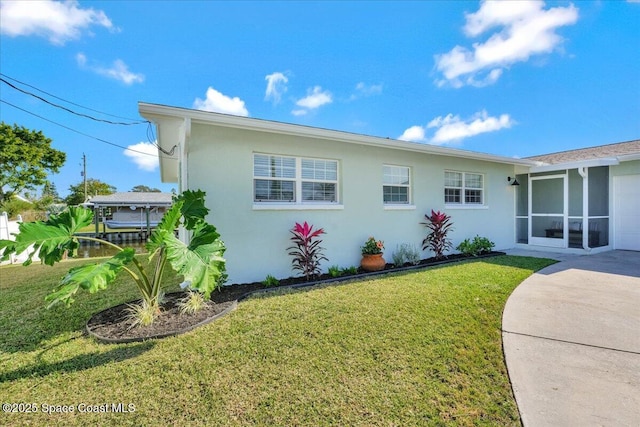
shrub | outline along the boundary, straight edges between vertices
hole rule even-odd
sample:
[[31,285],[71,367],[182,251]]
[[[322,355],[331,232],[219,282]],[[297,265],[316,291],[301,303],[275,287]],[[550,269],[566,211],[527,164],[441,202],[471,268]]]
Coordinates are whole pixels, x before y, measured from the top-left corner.
[[294,245],[288,248],[288,255],[293,256],[292,265],[292,269],[301,271],[307,281],[320,274],[320,261],[324,260],[328,260],[322,253],[324,248],[320,247],[321,240],[317,237],[326,232],[321,228],[313,232],[313,226],[308,225],[305,220],[304,224],[295,223],[294,228],[290,231],[293,235],[292,240]]
[[329,266],[328,273],[331,277],[336,278],[342,275],[342,271],[343,271],[339,266],[335,265],[334,265],[330,267]]
[[0,212],[7,212],[9,219],[16,219],[17,215],[21,214],[24,221],[24,212],[31,211],[34,207],[32,203],[14,197],[8,200],[5,200],[0,206]]
[[495,243],[491,241],[487,238],[476,235],[472,241],[468,238],[463,241],[458,245],[456,249],[465,255],[473,256],[477,256],[483,253],[490,252],[495,245]]
[[440,259],[444,257],[444,252],[452,248],[452,244],[450,239],[447,235],[452,229],[451,217],[448,215],[439,211],[435,212],[432,210],[430,215],[425,215],[427,222],[420,223],[427,227],[430,231],[423,241],[422,244],[422,249],[424,250],[428,249],[434,252],[436,259]]
[[414,245],[410,245],[406,243],[402,243],[392,255],[394,265],[398,267],[408,263],[416,265],[420,262],[420,255],[418,251]]
[[343,268],[341,272],[342,275],[354,275],[358,273],[358,267],[354,266],[350,266],[352,267]]
[[262,281],[262,284],[266,287],[274,287],[279,285],[279,280],[273,276],[271,275],[267,275],[265,279],[265,280]]

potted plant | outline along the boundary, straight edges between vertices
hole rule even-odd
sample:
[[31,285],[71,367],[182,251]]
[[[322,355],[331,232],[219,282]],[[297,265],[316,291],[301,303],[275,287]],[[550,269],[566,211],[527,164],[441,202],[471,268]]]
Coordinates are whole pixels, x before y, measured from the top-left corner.
[[370,237],[361,248],[361,252],[363,256],[361,263],[361,268],[364,270],[369,272],[383,270],[386,264],[386,262],[382,256],[382,252],[384,248],[384,242],[380,240],[376,241],[374,237]]

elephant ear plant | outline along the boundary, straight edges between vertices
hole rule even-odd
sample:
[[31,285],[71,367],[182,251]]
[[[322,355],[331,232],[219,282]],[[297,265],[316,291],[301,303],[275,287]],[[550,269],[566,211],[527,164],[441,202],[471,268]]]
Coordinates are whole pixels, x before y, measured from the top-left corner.
[[[160,311],[161,279],[167,263],[179,274],[184,277],[184,284],[207,300],[212,292],[220,285],[225,274],[224,244],[214,226],[204,220],[209,210],[204,204],[205,193],[201,191],[186,191],[175,198],[172,205],[150,237],[147,247],[150,262],[156,267],[147,272],[135,255],[134,249],[121,247],[105,240],[78,234],[79,230],[93,222],[93,211],[78,207],[72,207],[58,215],[54,215],[45,222],[40,221],[21,224],[15,241],[0,239],[0,251],[4,249],[2,260],[8,259],[11,254],[29,251],[25,266],[30,265],[35,254],[48,266],[62,260],[66,253],[75,257],[80,240],[94,241],[117,249],[117,253],[111,258],[99,263],[72,268],[53,291],[45,299],[49,307],[61,302],[70,305],[79,289],[92,293],[105,289],[113,282],[120,271],[124,270],[131,276],[142,296],[142,309],[139,313],[147,313],[137,323],[149,325]],[[187,245],[175,237],[175,230],[180,224],[192,234],[191,242]]]

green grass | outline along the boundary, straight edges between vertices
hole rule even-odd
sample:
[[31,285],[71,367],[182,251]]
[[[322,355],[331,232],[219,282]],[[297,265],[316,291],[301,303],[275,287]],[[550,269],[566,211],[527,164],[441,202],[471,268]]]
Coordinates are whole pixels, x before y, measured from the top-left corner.
[[[111,290],[91,295],[79,295],[73,307],[44,310],[43,297],[71,265],[71,261],[57,266],[6,267],[0,268],[0,401],[43,405],[75,405],[75,414],[0,414],[0,425],[99,425],[308,426],[521,425],[501,352],[501,315],[506,299],[516,286],[531,273],[554,262],[542,259],[505,256],[368,280],[295,291],[280,290],[244,301],[229,315],[185,335],[162,340],[120,345],[100,345],[81,333],[85,321],[97,311],[137,297],[134,287],[123,275]],[[135,413],[78,413],[78,404],[100,405],[115,403],[134,404]]]

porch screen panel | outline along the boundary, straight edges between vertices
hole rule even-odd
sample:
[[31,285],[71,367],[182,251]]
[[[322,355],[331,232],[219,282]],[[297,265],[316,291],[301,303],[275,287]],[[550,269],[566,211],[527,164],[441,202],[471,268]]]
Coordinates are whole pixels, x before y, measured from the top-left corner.
[[513,187],[516,192],[516,243],[528,244],[528,228],[529,224],[528,215],[528,193],[529,183],[527,174],[519,174],[515,177],[521,185]]
[[564,198],[563,179],[544,179],[542,180],[536,180],[532,181],[532,214],[556,214],[563,215],[564,203]]
[[531,180],[531,210],[532,214],[531,223],[531,233],[532,237],[538,237],[554,239],[564,239],[564,180],[561,178],[549,178],[551,179]]
[[589,246],[594,247],[607,246],[609,242],[609,166],[603,166],[601,167],[593,167],[588,169],[589,189],[588,193],[589,201],[588,223],[589,231]]

